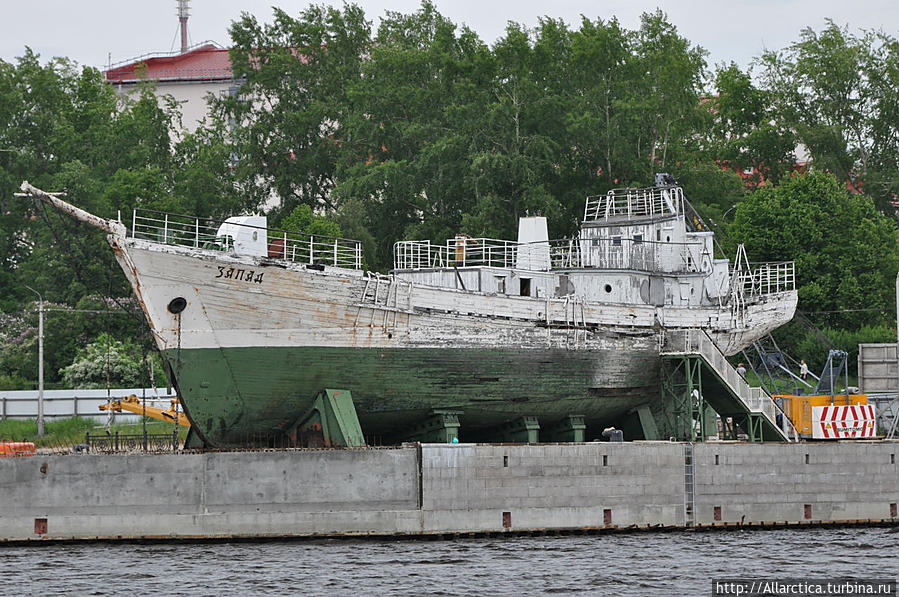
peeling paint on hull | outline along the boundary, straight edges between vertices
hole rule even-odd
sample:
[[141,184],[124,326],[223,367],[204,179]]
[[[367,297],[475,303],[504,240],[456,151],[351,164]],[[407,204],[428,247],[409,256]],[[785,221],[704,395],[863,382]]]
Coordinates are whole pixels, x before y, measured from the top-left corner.
[[[469,430],[497,425],[524,415],[537,416],[544,427],[571,414],[584,415],[588,426],[604,426],[627,414],[635,405],[658,401],[658,355],[648,348],[641,351],[595,351],[574,353],[557,349],[544,351],[453,349],[376,349],[288,347],[259,349],[249,348],[182,350],[179,387],[192,420],[201,427],[207,440],[217,445],[240,445],[267,435],[276,436],[308,410],[316,393],[322,388],[350,389],[365,433],[390,438],[424,419],[436,408],[460,411],[463,428]],[[170,362],[178,362],[175,350],[166,354]]]
[[[316,393],[327,387],[351,390],[365,434],[393,438],[437,408],[461,411],[463,431],[499,424],[523,415],[537,416],[543,428],[571,414],[585,415],[588,428],[613,423],[643,403],[655,408],[659,400],[659,342],[663,327],[704,327],[721,345],[735,351],[788,319],[795,305],[795,292],[751,307],[737,327],[725,309],[664,307],[586,302],[578,325],[572,325],[566,300],[498,295],[414,285],[393,288],[393,302],[377,303],[366,289],[372,281],[360,272],[329,267],[320,271],[260,258],[162,245],[146,241],[110,236],[112,246],[144,309],[158,345],[173,369],[181,397],[196,432],[212,446],[239,446],[277,435],[307,412]],[[165,308],[176,297],[185,298],[187,307],[175,315]]]

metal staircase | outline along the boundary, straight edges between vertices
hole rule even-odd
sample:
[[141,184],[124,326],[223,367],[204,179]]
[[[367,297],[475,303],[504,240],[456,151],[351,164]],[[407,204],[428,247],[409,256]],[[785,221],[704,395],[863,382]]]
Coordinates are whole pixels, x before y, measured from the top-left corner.
[[[746,433],[752,441],[798,441],[798,433],[790,420],[777,405],[765,389],[760,387],[751,387],[719,350],[712,339],[704,330],[691,329],[687,330],[666,330],[661,337],[660,354],[671,370],[685,370],[686,384],[681,384],[672,397],[675,404],[675,415],[687,422],[678,426],[692,433],[680,439],[702,439],[693,430],[697,416],[702,417],[704,406],[711,407],[725,421],[729,419]],[[702,377],[699,371],[704,368],[713,374]]]

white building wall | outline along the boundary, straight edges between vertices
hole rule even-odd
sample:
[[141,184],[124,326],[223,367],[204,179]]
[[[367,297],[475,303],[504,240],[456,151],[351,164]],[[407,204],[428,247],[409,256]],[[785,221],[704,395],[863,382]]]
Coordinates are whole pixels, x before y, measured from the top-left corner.
[[[192,133],[197,129],[202,121],[208,114],[208,105],[207,96],[211,94],[218,97],[223,97],[228,95],[235,83],[232,79],[227,80],[207,81],[162,81],[156,83],[156,96],[171,95],[180,105],[182,120],[182,133]],[[129,83],[120,83],[115,86],[118,93],[129,96],[136,99],[140,93],[140,85]]]

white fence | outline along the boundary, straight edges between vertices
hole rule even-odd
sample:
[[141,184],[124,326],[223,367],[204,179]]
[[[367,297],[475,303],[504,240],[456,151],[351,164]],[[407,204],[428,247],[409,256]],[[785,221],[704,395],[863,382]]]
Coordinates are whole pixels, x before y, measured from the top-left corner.
[[[99,410],[99,405],[107,403],[107,389],[67,389],[65,390],[44,390],[44,414],[45,420],[61,419],[76,416],[89,417],[104,421],[107,413]],[[0,390],[0,419],[36,419],[38,412],[38,390],[19,391],[8,391]],[[164,409],[170,408],[173,395],[165,394],[165,387],[158,390],[137,388],[125,389],[116,388],[109,391],[110,400],[118,400],[133,394],[142,399],[146,392],[146,404]],[[140,415],[124,412],[112,414],[115,419],[121,421],[139,420]]]

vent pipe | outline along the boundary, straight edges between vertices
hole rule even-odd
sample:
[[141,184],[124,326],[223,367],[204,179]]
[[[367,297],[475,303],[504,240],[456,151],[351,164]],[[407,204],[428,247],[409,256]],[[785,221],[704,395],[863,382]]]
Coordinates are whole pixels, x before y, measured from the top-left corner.
[[181,46],[181,53],[186,53],[188,47],[187,23],[189,15],[189,0],[177,0],[178,12],[178,16],[180,24]]

